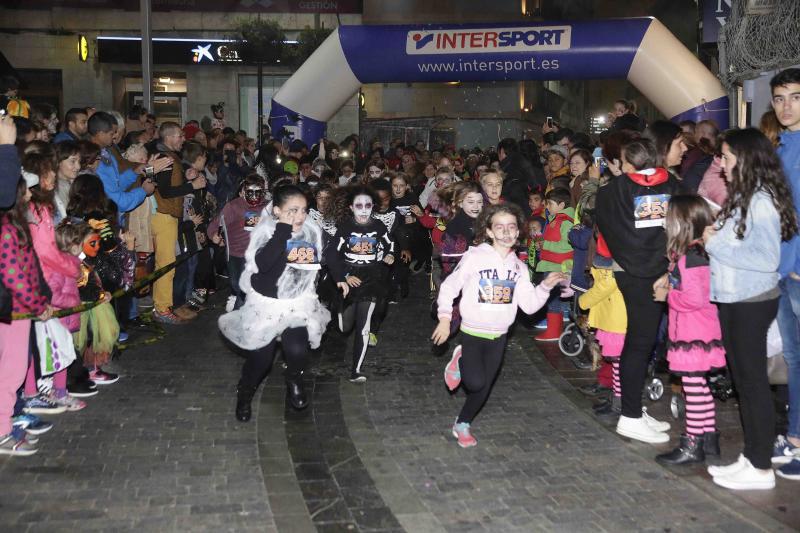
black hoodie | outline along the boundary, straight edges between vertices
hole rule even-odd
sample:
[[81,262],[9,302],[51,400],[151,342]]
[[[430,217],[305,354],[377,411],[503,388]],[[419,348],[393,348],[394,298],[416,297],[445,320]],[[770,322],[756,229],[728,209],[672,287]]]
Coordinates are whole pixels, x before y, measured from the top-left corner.
[[[666,258],[666,236],[663,224],[666,214],[666,201],[680,190],[678,181],[664,169],[658,168],[620,176],[599,189],[596,201],[597,225],[607,244],[613,258],[629,275],[642,278],[655,278],[667,272],[668,262]],[[651,198],[665,194],[667,198]]]

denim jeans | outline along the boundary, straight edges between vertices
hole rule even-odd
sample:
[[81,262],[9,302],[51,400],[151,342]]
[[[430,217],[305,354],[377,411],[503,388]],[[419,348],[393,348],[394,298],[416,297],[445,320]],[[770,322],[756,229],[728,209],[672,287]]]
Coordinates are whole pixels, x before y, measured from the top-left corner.
[[785,277],[779,284],[781,294],[777,318],[783,345],[783,353],[788,369],[788,390],[789,396],[788,435],[795,438],[800,438],[800,282],[789,277]]
[[239,280],[243,272],[245,265],[245,259],[242,257],[230,256],[228,261],[227,270],[228,268],[229,281],[231,288],[231,295],[236,296],[236,300],[235,309],[239,309],[244,303],[244,294],[239,285]]

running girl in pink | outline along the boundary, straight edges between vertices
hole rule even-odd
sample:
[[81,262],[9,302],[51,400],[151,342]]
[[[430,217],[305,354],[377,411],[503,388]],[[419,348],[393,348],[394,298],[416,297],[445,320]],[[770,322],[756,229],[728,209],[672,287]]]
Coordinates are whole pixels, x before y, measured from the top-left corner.
[[442,283],[437,301],[439,322],[431,338],[437,345],[445,342],[450,335],[450,324],[454,300],[460,295],[461,325],[461,346],[457,347],[445,371],[445,381],[450,390],[455,390],[462,383],[467,393],[467,399],[452,429],[453,434],[462,448],[474,446],[478,443],[471,433],[471,423],[486,401],[504,356],[508,329],[515,319],[518,307],[528,314],[534,313],[545,304],[553,287],[567,277],[561,273],[552,273],[538,286],[534,287],[529,280],[527,266],[513,253],[520,239],[520,228],[525,228],[525,220],[521,210],[515,204],[488,205],[476,220],[475,242],[479,244],[467,250],[453,273]]

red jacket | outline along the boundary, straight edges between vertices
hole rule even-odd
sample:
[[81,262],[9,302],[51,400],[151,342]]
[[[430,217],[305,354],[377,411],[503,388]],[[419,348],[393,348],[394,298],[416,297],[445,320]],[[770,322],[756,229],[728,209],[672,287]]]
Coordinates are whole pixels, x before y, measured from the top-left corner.
[[[561,227],[564,222],[571,222],[571,217],[566,213],[562,212],[555,215],[554,219],[547,225],[543,234],[543,242],[553,242],[557,243],[562,240]],[[540,260],[555,263],[562,263],[573,258],[574,251],[559,253],[548,250],[543,245],[540,255]]]

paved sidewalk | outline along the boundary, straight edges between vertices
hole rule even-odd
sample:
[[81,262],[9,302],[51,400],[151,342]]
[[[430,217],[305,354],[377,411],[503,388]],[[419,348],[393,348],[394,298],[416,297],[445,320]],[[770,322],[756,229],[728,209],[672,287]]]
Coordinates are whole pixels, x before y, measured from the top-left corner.
[[662,468],[651,459],[657,448],[620,439],[595,420],[567,382],[552,369],[521,329],[509,345],[506,361],[489,402],[473,424],[479,446],[466,450],[458,448],[449,430],[464,398],[461,392],[451,396],[442,382],[443,359],[432,357],[427,339],[432,329],[422,282],[411,287],[417,296],[393,306],[379,336],[379,344],[367,353],[365,385],[346,381],[352,339],[331,332],[315,356],[307,384],[312,393],[312,406],[299,414],[286,407],[280,365],[271,374],[256,401],[256,415],[250,424],[240,424],[233,418],[234,390],[242,360],[223,345],[216,331],[214,310],[203,313],[196,324],[170,328],[163,342],[129,349],[117,364],[123,375],[119,383],[102,390],[85,411],[56,416],[57,428],[42,437],[39,454],[30,458],[0,458],[0,524],[12,531],[278,531],[283,533],[345,531],[419,532],[474,531],[782,531],[790,528],[700,476],[690,482]]

